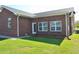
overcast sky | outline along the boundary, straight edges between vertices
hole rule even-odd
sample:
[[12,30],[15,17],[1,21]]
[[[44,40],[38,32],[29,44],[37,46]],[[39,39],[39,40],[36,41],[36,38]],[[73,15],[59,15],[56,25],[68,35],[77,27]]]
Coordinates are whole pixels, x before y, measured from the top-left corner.
[[60,9],[72,7],[74,7],[76,13],[75,18],[75,20],[79,20],[79,0],[0,0],[0,4],[3,5],[7,5],[14,8],[26,11],[26,12],[35,13],[39,12],[48,11]]

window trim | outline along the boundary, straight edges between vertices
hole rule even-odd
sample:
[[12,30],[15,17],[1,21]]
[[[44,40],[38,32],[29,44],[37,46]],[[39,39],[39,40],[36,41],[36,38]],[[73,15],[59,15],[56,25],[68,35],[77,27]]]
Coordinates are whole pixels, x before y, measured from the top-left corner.
[[[48,22],[44,21],[44,22],[38,22],[38,31],[41,32],[47,32],[48,30]],[[47,30],[43,30],[45,29],[42,30],[39,30],[39,25],[40,23],[43,24],[43,23],[47,23]],[[46,26],[44,26],[42,25],[42,28]]]
[[[50,21],[50,31],[53,32],[62,32],[62,25],[62,21]],[[61,22],[60,25],[61,23],[61,29],[60,30],[56,30],[57,27],[56,22]],[[51,30],[52,25],[51,27],[52,22],[55,22],[55,30],[53,30],[55,31]]]

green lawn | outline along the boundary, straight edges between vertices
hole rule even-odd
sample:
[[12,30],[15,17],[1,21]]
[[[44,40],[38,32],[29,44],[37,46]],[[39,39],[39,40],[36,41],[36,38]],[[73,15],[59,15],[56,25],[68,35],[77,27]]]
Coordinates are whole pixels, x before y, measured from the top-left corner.
[[4,53],[9,54],[9,53],[12,54],[61,54],[59,53],[64,54],[68,54],[73,53],[71,54],[75,53],[73,54],[79,54],[79,34],[72,34],[74,35],[70,36],[71,40],[66,39],[68,38],[61,39],[47,38],[31,38],[33,37],[27,38],[18,38],[15,40],[11,39],[13,38],[5,39],[1,39],[0,42],[0,53],[2,54],[6,54]]

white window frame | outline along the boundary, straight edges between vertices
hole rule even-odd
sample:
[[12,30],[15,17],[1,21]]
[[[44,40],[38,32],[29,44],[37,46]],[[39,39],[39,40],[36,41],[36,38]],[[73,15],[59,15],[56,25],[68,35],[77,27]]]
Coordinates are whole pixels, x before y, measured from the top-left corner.
[[[42,22],[38,22],[38,31],[42,31],[43,33],[43,31],[47,32],[48,30],[48,22]],[[45,26],[43,26],[44,23],[47,23],[47,30],[44,29]],[[41,23],[42,24],[42,30],[39,29],[39,24]]]
[[36,22],[32,22],[32,34],[36,34],[36,31],[34,31],[35,29],[34,30],[34,25],[36,25]]
[[12,22],[12,18],[8,18],[8,29],[11,29],[12,28],[11,24]]
[[[61,32],[62,30],[62,21],[50,21],[50,31],[53,32]],[[60,24],[61,29],[59,30],[57,30],[58,25],[57,27],[56,22],[60,22],[61,26]],[[51,30],[51,28],[52,26],[53,28],[52,23],[55,22],[55,30]]]

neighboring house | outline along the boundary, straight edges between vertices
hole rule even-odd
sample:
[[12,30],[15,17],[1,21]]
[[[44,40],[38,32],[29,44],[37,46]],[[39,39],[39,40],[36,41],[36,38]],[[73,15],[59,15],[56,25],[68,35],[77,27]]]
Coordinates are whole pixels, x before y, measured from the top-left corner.
[[47,35],[54,36],[58,36],[62,37],[71,35],[73,33],[74,29],[74,13],[75,13],[73,8],[69,8],[63,9],[52,11],[44,12],[33,14],[19,10],[6,6],[2,5],[0,8],[0,35],[6,36],[19,37],[27,35],[43,36],[49,36]]

